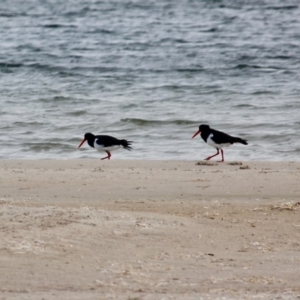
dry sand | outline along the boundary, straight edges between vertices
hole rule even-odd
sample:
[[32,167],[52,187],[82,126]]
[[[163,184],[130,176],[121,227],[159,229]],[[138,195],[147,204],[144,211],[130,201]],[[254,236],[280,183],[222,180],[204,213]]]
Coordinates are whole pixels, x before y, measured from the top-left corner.
[[102,161],[93,159],[57,161],[48,160],[26,161],[0,161],[0,205],[1,209],[0,270],[0,299],[123,299],[127,300],[172,299],[300,299],[300,163],[290,162],[197,163],[192,161]]

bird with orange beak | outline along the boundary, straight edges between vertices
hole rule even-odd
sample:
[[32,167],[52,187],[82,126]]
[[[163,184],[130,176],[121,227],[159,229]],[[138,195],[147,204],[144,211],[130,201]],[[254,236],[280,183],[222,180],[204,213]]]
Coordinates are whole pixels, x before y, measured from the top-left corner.
[[223,147],[228,147],[235,143],[240,143],[246,145],[248,144],[247,141],[241,138],[231,136],[223,132],[213,129],[208,125],[202,124],[199,126],[199,130],[191,137],[193,138],[200,134],[201,138],[209,145],[217,150],[217,153],[213,155],[206,158],[205,160],[209,160],[214,157],[218,155],[221,150],[222,160],[218,162],[224,162],[224,158]]
[[132,150],[131,145],[132,141],[128,141],[124,139],[120,140],[114,137],[106,135],[94,135],[91,133],[85,133],[84,138],[78,147],[79,149],[87,140],[87,142],[90,147],[94,148],[98,151],[105,151],[107,154],[107,156],[100,159],[102,160],[106,159],[110,160],[111,155],[110,151],[118,149],[122,147],[128,150]]

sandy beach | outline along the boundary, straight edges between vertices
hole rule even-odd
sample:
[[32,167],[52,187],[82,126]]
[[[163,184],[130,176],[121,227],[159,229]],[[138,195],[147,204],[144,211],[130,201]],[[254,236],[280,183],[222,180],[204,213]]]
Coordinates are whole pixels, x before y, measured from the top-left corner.
[[123,299],[127,300],[190,299],[300,299],[300,162],[241,162],[209,163],[193,161],[158,161],[120,160],[102,161],[95,159],[80,160],[0,160],[0,184],[1,228],[0,251],[0,299]]

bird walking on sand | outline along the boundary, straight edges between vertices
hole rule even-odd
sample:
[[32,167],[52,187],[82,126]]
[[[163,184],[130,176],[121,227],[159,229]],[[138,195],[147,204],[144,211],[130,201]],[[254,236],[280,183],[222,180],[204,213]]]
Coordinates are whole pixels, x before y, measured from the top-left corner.
[[228,147],[235,143],[240,143],[246,145],[248,145],[247,141],[243,139],[238,137],[234,137],[220,131],[213,129],[208,125],[203,124],[199,126],[199,130],[194,134],[192,138],[193,138],[199,134],[200,134],[202,139],[209,145],[217,149],[217,153],[213,155],[206,158],[205,160],[209,160],[213,157],[217,156],[219,154],[219,150],[221,151],[222,159],[222,160],[218,162],[224,162],[224,158],[223,147]]
[[122,147],[128,150],[132,150],[131,145],[132,141],[128,141],[124,139],[120,140],[114,137],[106,135],[94,135],[91,133],[85,133],[84,138],[78,147],[79,148],[87,141],[89,145],[89,146],[94,148],[98,151],[105,151],[107,154],[107,156],[100,159],[102,160],[106,159],[110,160],[111,155],[110,151],[118,149]]

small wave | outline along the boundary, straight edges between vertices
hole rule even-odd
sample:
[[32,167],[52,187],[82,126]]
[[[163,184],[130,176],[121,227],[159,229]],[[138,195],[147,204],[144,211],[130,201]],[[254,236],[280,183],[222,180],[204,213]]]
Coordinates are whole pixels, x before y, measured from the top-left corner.
[[212,27],[212,28],[201,30],[200,31],[200,32],[207,33],[216,32],[220,30],[216,27]]
[[86,114],[88,112],[85,110],[78,110],[80,111],[67,112],[66,115],[73,116],[81,116]]
[[5,68],[19,68],[23,66],[23,64],[17,63],[10,63],[0,62],[0,69]]
[[33,121],[26,122],[22,122],[18,121],[19,122],[14,122],[13,125],[16,126],[24,127],[25,126],[40,126],[45,125],[44,123]]
[[247,104],[236,104],[238,105],[234,105],[233,107],[238,108],[248,108],[253,109],[262,108],[255,105]]
[[164,43],[168,42],[175,43],[173,42],[178,43],[188,43],[188,41],[183,39],[166,38],[165,38],[164,38],[160,40],[160,43]]
[[65,72],[66,68],[65,68],[61,66],[55,66],[47,64],[33,63],[29,63],[31,64],[26,64],[26,68],[27,67],[38,70],[42,71],[59,72]]
[[73,147],[70,145],[65,144],[61,143],[52,142],[49,142],[45,143],[25,143],[22,145],[28,149],[24,149],[24,151],[31,151],[40,152],[54,150],[70,150],[75,148],[75,146]]
[[81,16],[83,16],[89,12],[89,11],[93,11],[94,10],[86,6],[81,9],[76,11],[77,10],[72,10],[68,11],[63,14],[64,17]]
[[178,125],[182,125],[197,124],[200,122],[198,121],[180,120],[164,120],[166,121],[160,120],[148,120],[136,118],[124,118],[126,119],[121,119],[121,122],[131,123],[137,125],[141,126],[156,125],[171,125],[173,124]]
[[256,65],[243,64],[239,64],[235,66],[234,69],[244,69],[249,68],[260,69],[263,67]]
[[40,98],[39,101],[46,103],[52,103],[50,104],[57,102],[64,102],[72,100],[74,100],[74,98],[61,96],[53,96],[55,97],[44,98]]
[[276,92],[266,90],[264,91],[257,91],[250,93],[253,95],[265,95],[276,94]]
[[283,60],[296,59],[296,57],[294,56],[282,55],[279,55],[275,56],[268,56],[265,58],[272,59],[278,59]]
[[65,26],[58,24],[45,24],[47,25],[43,25],[42,27],[47,28],[60,28]]
[[269,133],[267,134],[262,134],[260,138],[260,140],[262,140],[265,142],[269,141],[270,142],[277,143],[277,144],[281,142],[282,143],[286,143],[291,141],[295,138],[298,138],[298,135],[296,134],[292,134],[284,135],[281,133],[276,134]]
[[100,34],[111,35],[116,34],[116,32],[112,30],[104,29],[95,29],[91,31],[88,31],[88,33],[95,34]]
[[193,73],[202,72],[206,69],[200,68],[177,68],[176,71],[179,72],[186,72]]
[[28,43],[20,45],[19,45],[15,48],[20,51],[27,50],[29,50],[33,52],[41,52],[43,51],[42,48],[34,46],[34,45]]
[[[129,10],[136,9],[143,10],[147,10],[147,11],[152,9],[152,6],[147,3],[146,0],[143,4],[143,1],[139,2],[139,1],[134,2],[133,0],[132,2],[124,3],[124,8],[127,9],[131,9]],[[122,3],[122,2],[123,1],[119,2]]]
[[298,7],[298,5],[287,5],[285,6],[272,6],[266,7],[266,9],[273,10],[290,10],[297,9]]
[[5,13],[1,12],[0,15],[0,17],[10,18],[15,17],[20,17],[27,16],[27,14],[25,13]]
[[40,27],[53,29],[60,28],[77,28],[77,26],[73,25],[60,24],[55,23],[51,24],[45,24]]

